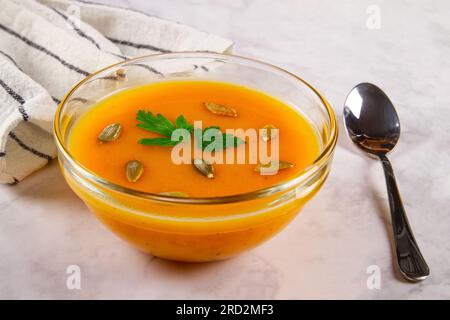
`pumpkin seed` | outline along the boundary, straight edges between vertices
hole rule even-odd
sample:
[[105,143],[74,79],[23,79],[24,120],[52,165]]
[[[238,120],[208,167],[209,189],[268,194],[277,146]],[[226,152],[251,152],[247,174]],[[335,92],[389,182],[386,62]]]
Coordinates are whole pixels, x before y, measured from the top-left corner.
[[[264,171],[268,172],[272,171],[276,171],[277,168],[276,167],[272,168],[272,163],[270,162],[266,164],[258,164],[255,168],[254,170],[257,172],[262,172]],[[278,163],[278,170],[282,170],[294,167],[295,165],[289,162],[283,161],[280,160]]]
[[261,137],[264,142],[266,142],[270,140],[275,137],[276,137],[277,133],[274,129],[278,129],[273,125],[269,124],[265,126],[264,126],[262,130],[261,131]]
[[163,195],[175,197],[187,198],[189,197],[187,193],[182,192],[178,191],[174,191],[172,192],[163,192],[159,193],[159,195]]
[[113,141],[117,139],[121,133],[122,129],[122,127],[120,123],[114,123],[105,127],[100,134],[99,133],[98,139],[103,142],[109,142]]
[[214,103],[204,102],[205,107],[211,112],[215,114],[220,115],[231,117],[237,117],[237,115],[238,115],[236,110],[230,107],[225,106],[225,105]]
[[117,80],[122,80],[120,79],[124,80],[126,77],[126,70],[122,68],[119,69],[115,71],[115,75]]
[[206,177],[209,179],[215,178],[214,177],[214,169],[212,165],[208,163],[201,159],[194,159],[194,165],[196,169]]
[[128,181],[131,182],[135,182],[142,176],[143,172],[143,166],[141,162],[137,160],[132,160],[126,163],[126,176]]

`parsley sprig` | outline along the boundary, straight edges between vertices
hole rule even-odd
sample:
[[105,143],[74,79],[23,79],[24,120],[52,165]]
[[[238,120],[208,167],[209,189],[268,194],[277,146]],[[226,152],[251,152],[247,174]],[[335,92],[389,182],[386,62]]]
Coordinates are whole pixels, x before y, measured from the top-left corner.
[[[137,126],[145,130],[162,135],[165,137],[153,138],[148,138],[140,139],[138,143],[149,146],[174,146],[183,141],[182,138],[178,141],[173,141],[171,138],[173,132],[177,129],[186,129],[189,133],[193,133],[196,129],[185,119],[183,115],[178,116],[173,123],[161,114],[153,115],[153,113],[145,110],[139,110],[137,113],[137,118],[138,122]],[[219,132],[222,136],[222,145],[217,145],[211,146],[216,150],[225,149],[229,147],[236,147],[245,143],[245,141],[230,134],[220,132],[220,127],[216,126],[211,126],[204,129],[202,133],[197,133],[197,135],[202,137],[201,147],[204,150],[212,144],[216,144],[215,137],[216,132],[218,131],[208,132],[208,130],[219,130]],[[205,141],[208,135],[211,141]]]

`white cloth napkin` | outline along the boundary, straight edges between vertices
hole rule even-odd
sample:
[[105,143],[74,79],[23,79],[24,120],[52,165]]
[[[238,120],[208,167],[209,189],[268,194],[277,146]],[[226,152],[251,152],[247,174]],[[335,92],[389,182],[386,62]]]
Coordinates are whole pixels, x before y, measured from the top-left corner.
[[203,51],[224,52],[230,50],[232,46],[231,41],[175,23],[166,21],[138,12],[85,1],[43,0],[0,0],[0,182],[14,184],[45,165],[55,157],[56,153],[51,130],[54,112],[63,96],[73,85],[87,75],[101,68],[130,57],[155,53],[185,51]]

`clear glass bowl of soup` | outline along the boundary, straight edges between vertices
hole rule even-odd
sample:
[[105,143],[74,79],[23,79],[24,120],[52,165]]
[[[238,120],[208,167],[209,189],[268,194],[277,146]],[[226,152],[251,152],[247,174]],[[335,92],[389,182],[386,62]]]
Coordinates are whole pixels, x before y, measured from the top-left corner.
[[[94,73],[80,82],[65,96],[55,115],[54,130],[60,166],[67,183],[104,225],[117,235],[137,248],[158,257],[180,261],[202,262],[226,259],[255,247],[275,235],[297,216],[301,209],[319,190],[328,176],[338,134],[338,126],[332,109],[323,96],[303,79],[275,66],[248,58],[231,55],[195,52],[152,55],[124,61]],[[261,179],[246,171],[239,171],[223,185],[205,182],[189,171],[171,173],[164,163],[151,162],[140,180],[152,182],[152,172],[155,180],[166,178],[147,188],[107,175],[107,167],[116,165],[128,151],[126,146],[137,149],[133,141],[122,144],[121,150],[113,149],[107,153],[97,155],[96,142],[87,137],[72,138],[77,133],[91,131],[98,135],[102,114],[110,112],[119,116],[122,109],[133,103],[139,108],[148,108],[147,104],[159,105],[176,98],[184,92],[191,95],[179,98],[186,102],[186,114],[192,113],[192,92],[203,93],[213,100],[221,85],[232,93],[222,93],[223,99],[232,99],[234,90],[250,92],[256,97],[264,97],[260,105],[251,110],[241,110],[248,121],[257,121],[259,115],[270,114],[275,123],[280,116],[292,130],[307,124],[312,134],[307,137],[316,150],[305,150],[308,144],[300,139],[289,139],[288,154],[299,159],[308,154],[308,159],[291,171],[275,178],[261,188],[256,187]],[[192,191],[193,197],[168,190],[156,190],[167,182],[183,181],[179,184]],[[150,149],[139,149],[140,154],[148,151],[148,161],[154,161],[165,147],[147,147]],[[145,97],[158,87],[167,89],[158,91],[160,101]],[[124,128],[123,140],[130,136],[126,132],[139,132],[134,128]],[[264,110],[266,98],[271,101],[270,110]],[[296,122],[296,114],[304,120]],[[91,123],[85,123],[89,113]],[[105,111],[93,113],[101,107]],[[185,108],[181,102],[176,108]],[[277,102],[281,108],[277,112]]]

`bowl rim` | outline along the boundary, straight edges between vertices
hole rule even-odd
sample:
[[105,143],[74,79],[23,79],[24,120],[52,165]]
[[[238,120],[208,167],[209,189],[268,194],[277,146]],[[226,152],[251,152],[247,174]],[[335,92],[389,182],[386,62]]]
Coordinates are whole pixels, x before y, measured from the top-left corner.
[[[225,53],[216,53],[201,51],[187,51],[183,52],[152,54],[137,57],[119,62],[108,66],[97,71],[82,79],[71,88],[61,101],[55,113],[53,124],[53,131],[59,158],[61,153],[65,160],[82,173],[83,176],[107,189],[141,199],[153,200],[172,203],[189,204],[217,204],[232,203],[251,200],[266,197],[291,188],[299,184],[306,178],[326,164],[332,155],[338,140],[338,126],[337,119],[332,108],[325,98],[310,84],[302,78],[280,67],[256,59],[238,55]],[[73,158],[63,142],[60,124],[61,113],[68,100],[77,89],[97,75],[107,70],[112,69],[121,65],[138,61],[150,58],[156,59],[167,58],[194,58],[233,59],[255,64],[271,69],[276,72],[286,75],[292,79],[300,82],[308,87],[319,99],[325,108],[328,119],[330,123],[330,134],[321,152],[314,161],[302,171],[298,173],[295,177],[271,186],[253,191],[240,194],[217,197],[209,197],[187,198],[141,191],[120,185],[103,178],[97,175]]]

